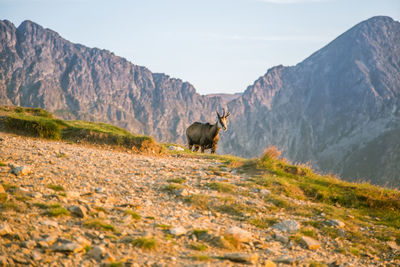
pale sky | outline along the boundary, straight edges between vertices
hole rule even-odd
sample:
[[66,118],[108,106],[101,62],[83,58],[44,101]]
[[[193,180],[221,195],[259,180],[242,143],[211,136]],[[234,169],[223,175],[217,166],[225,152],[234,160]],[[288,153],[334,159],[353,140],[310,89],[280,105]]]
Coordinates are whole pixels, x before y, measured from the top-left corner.
[[17,26],[23,21],[28,19],[57,32],[67,40],[90,47],[96,47],[114,52],[118,56],[125,57],[134,64],[145,66],[153,72],[161,72],[192,83],[200,94],[242,92],[259,77],[265,74],[268,69],[276,65],[295,65],[356,24],[373,16],[384,15],[400,21],[400,0],[130,0],[0,0],[0,19],[8,19]]

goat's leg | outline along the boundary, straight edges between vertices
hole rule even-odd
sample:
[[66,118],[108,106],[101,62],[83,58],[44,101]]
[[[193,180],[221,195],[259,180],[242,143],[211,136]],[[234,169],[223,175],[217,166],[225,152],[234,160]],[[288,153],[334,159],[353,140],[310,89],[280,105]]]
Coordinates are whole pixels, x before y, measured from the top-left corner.
[[199,145],[194,145],[194,149],[193,152],[197,152],[199,149]]
[[192,150],[193,144],[189,144],[188,147],[191,152]]
[[205,147],[206,146],[201,146],[201,153],[204,153]]
[[216,153],[217,145],[215,144],[214,143],[211,149],[211,154],[215,154]]

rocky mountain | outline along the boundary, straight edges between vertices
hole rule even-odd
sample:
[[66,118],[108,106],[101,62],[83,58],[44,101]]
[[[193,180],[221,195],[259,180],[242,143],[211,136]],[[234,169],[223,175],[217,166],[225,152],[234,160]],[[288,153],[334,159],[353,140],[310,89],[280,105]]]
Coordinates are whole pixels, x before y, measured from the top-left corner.
[[299,64],[290,67],[278,66],[271,69],[240,95],[228,96],[221,95],[199,96],[191,84],[165,75],[153,73],[145,67],[135,65],[108,51],[72,43],[59,36],[56,32],[42,27],[30,21],[25,21],[17,28],[8,20],[0,21],[0,104],[42,107],[65,119],[82,119],[108,122],[128,129],[134,132],[151,135],[160,141],[185,143],[184,130],[192,121],[215,121],[214,110],[226,105],[232,113],[229,131],[223,133],[220,139],[219,152],[251,157],[259,155],[267,146],[275,145],[284,151],[283,155],[293,162],[311,163],[313,167],[325,172],[332,172],[348,179],[366,179],[379,184],[400,185],[400,99],[400,23],[388,17],[374,17],[355,26]]
[[295,66],[289,67],[278,66],[271,69],[246,90],[243,96],[229,103],[229,109],[234,119],[230,131],[222,139],[224,152],[241,154],[249,157],[259,155],[268,145],[276,145],[284,151],[283,155],[295,162],[310,162],[312,166],[326,172],[333,172],[349,179],[366,179],[378,184],[400,185],[400,27],[400,23],[388,17],[374,17],[353,27],[326,46]]
[[144,67],[135,65],[123,58],[119,57],[108,51],[95,48],[89,48],[79,44],[74,44],[64,39],[54,32],[30,21],[24,21],[17,29],[10,21],[0,21],[0,105],[15,105],[40,107],[45,108],[66,119],[82,119],[108,122],[128,129],[134,132],[151,135],[160,141],[184,142],[184,131],[191,122],[198,121],[214,120],[214,110],[220,106],[221,99],[217,97],[207,97],[198,95],[192,85],[179,79],[175,79],[163,74],[153,73]]

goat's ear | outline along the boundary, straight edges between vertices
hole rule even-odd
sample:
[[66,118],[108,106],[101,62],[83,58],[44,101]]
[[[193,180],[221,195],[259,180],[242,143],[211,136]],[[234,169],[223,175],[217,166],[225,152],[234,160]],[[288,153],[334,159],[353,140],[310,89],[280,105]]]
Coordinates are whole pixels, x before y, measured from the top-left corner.
[[221,117],[217,110],[216,109],[216,113],[219,119]]

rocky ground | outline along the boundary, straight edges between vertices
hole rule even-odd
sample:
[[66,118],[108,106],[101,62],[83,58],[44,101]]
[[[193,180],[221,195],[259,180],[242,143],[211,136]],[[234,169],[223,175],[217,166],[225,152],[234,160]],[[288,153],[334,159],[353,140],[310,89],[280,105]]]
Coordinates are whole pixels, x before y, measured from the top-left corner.
[[[217,159],[192,158],[178,155],[160,156],[148,156],[90,146],[22,137],[0,132],[0,266],[199,266],[239,266],[244,264],[258,266],[400,266],[394,262],[385,261],[373,255],[345,255],[336,251],[343,244],[327,236],[317,235],[312,237],[298,233],[310,218],[285,214],[279,209],[269,216],[274,219],[270,227],[261,228],[242,218],[264,214],[269,204],[261,200],[270,193],[267,189],[251,190],[240,185],[249,177],[229,168]],[[325,220],[321,217],[325,224],[340,230],[345,224],[337,220]],[[210,210],[209,205],[219,207]],[[297,235],[296,241],[291,235]]]

